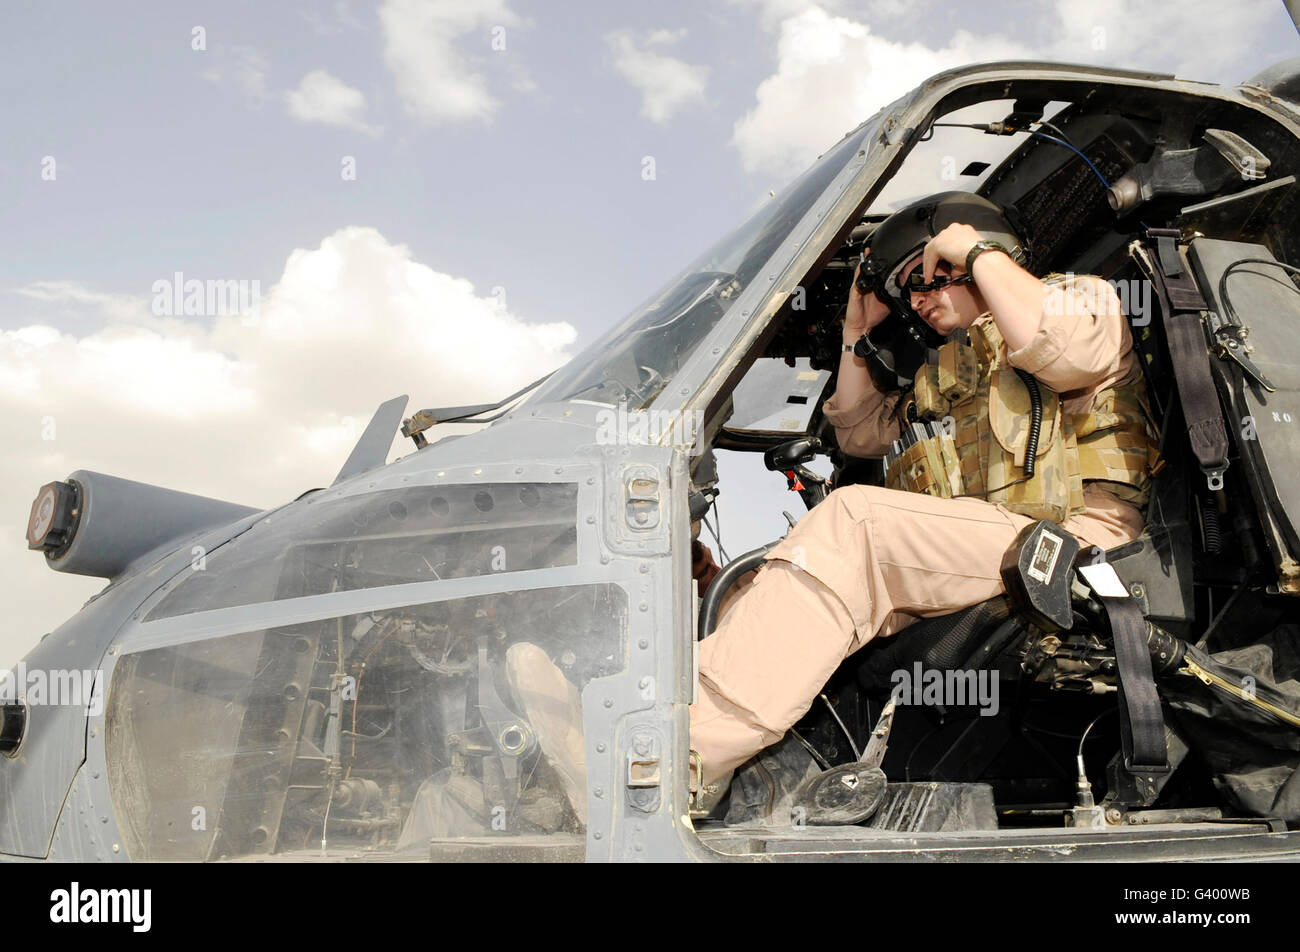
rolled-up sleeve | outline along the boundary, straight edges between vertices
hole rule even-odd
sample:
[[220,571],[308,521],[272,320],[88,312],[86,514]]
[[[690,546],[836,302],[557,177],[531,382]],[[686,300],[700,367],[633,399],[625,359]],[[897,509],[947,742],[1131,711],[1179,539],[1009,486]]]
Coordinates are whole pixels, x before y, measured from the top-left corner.
[[1045,285],[1041,322],[1037,332],[1027,345],[1007,354],[1011,364],[1032,374],[1054,391],[1066,392],[1091,388],[1118,373],[1122,356],[1132,348],[1132,340],[1119,298],[1112,286],[1100,277],[1090,276],[1071,277]]
[[894,415],[901,393],[884,394],[869,385],[864,393],[851,403],[845,404],[837,390],[823,405],[823,413],[834,428],[840,449],[849,456],[876,456],[884,454],[892,441],[898,437],[898,426]]

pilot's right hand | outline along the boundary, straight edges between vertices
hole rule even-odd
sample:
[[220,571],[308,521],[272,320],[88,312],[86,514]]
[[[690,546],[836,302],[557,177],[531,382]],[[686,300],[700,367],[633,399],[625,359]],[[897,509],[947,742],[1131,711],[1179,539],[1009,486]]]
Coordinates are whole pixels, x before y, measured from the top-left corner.
[[[843,343],[853,345],[863,334],[867,333],[887,317],[890,309],[874,295],[864,295],[858,290],[857,279],[861,264],[855,270],[851,284],[843,331]],[[869,253],[869,249],[864,249],[864,254]]]
[[711,552],[708,547],[696,539],[693,539],[691,548],[692,558],[692,577],[697,583],[697,592],[701,598],[721,569],[714,561]]

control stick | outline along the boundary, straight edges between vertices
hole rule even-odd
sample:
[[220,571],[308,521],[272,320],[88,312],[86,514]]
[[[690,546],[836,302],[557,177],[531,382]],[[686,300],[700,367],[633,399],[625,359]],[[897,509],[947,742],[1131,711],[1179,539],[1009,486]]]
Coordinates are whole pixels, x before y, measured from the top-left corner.
[[827,480],[803,466],[825,450],[821,440],[816,437],[803,437],[777,445],[764,452],[764,463],[768,470],[785,473],[789,490],[798,492],[809,510],[827,497]]

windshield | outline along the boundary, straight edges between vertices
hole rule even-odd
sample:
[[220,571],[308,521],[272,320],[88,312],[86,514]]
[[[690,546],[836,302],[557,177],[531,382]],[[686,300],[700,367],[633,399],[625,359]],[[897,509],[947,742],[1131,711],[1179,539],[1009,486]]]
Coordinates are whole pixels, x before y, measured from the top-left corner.
[[582,711],[627,664],[628,595],[614,582],[512,591],[354,613],[125,652],[111,675],[106,710],[107,780],[128,856],[135,861],[186,861],[255,858],[371,858],[581,860],[585,852],[588,799]]
[[313,497],[267,519],[203,558],[193,571],[186,572],[145,618],[149,622],[190,613],[335,592],[571,565],[576,564],[577,484],[568,483],[477,483],[411,487],[325,499]]
[[709,333],[852,156],[870,130],[875,128],[874,122],[849,134],[779,195],[766,201],[754,215],[708,250],[644,304],[551,377],[533,396],[533,402],[556,402],[578,398],[613,404],[625,401],[631,409],[642,409],[663,389],[701,341]]

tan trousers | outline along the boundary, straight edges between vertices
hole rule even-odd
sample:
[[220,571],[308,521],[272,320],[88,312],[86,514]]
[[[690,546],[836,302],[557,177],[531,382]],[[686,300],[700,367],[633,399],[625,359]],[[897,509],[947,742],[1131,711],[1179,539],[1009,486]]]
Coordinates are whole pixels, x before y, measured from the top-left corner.
[[[728,606],[714,633],[699,644],[699,699],[691,708],[691,747],[703,757],[705,783],[713,782],[780,738],[807,710],[842,661],[877,635],[890,635],[918,618],[949,613],[993,597],[1005,590],[998,570],[1004,553],[1031,519],[981,499],[945,499],[856,484],[836,490],[806,515],[771,553],[743,594]],[[1084,543],[1111,548],[1135,538],[1142,528],[1138,510],[1090,487],[1084,495],[1090,510],[1063,525]]]

